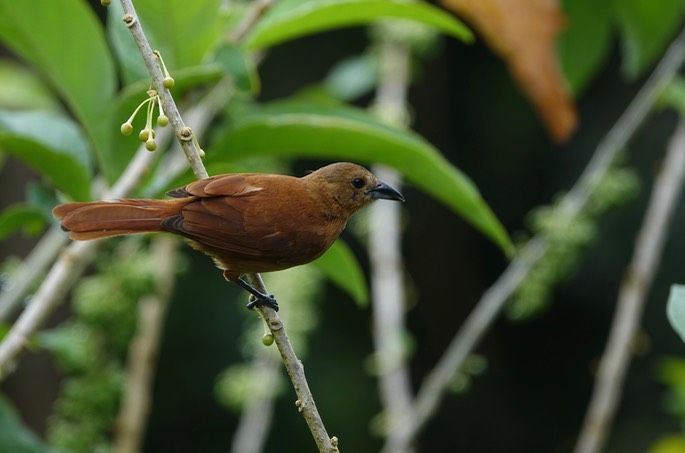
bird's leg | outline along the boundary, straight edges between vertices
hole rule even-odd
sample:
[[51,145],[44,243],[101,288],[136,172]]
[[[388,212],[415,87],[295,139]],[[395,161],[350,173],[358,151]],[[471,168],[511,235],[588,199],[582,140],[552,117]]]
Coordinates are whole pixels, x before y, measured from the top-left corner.
[[277,311],[280,309],[274,296],[265,294],[259,291],[242,279],[240,275],[236,275],[236,273],[229,271],[224,271],[224,275],[225,279],[234,283],[250,293],[255,298],[247,304],[247,309],[253,309],[258,306],[267,306]]

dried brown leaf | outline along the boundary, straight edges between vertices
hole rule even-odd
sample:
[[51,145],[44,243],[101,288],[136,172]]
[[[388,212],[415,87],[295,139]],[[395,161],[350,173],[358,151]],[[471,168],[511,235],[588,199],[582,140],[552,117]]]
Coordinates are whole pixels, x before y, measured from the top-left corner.
[[558,35],[564,27],[565,21],[557,0],[440,0],[445,6],[467,21],[479,32],[493,51],[501,56],[507,63],[514,78],[542,116],[551,135],[557,142],[563,142],[570,136],[577,124],[577,117],[573,101],[557,62],[555,42]]

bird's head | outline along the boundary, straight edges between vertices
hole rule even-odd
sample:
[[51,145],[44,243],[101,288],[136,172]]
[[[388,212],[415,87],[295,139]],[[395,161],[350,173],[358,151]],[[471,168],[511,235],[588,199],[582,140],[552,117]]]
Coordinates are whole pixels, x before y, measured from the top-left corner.
[[352,163],[343,162],[328,165],[313,172],[305,177],[308,181],[311,181],[321,195],[334,200],[339,204],[348,216],[352,214],[362,207],[377,199],[404,201],[404,197],[395,189],[379,180],[369,171],[365,168]]

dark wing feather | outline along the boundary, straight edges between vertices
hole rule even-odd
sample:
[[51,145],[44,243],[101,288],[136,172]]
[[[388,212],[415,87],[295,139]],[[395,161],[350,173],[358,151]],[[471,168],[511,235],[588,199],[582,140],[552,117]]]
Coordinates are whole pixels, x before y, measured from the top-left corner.
[[[187,205],[183,209],[181,216],[167,219],[162,223],[163,228],[200,242],[218,250],[250,257],[261,257],[265,256],[277,258],[288,252],[291,242],[283,234],[278,232],[275,225],[261,218],[263,213],[258,210],[250,209],[254,207],[248,197],[214,197],[200,199]],[[246,216],[250,216],[250,221],[246,222]]]
[[262,189],[247,182],[253,174],[225,174],[211,177],[196,181],[185,186],[167,192],[167,195],[176,198],[181,198],[193,196],[201,197],[222,196],[242,196]]

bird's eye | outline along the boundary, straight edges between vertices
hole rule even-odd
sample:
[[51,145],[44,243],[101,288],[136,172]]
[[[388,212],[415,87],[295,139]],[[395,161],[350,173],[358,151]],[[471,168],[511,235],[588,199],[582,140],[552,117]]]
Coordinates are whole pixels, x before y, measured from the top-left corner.
[[365,183],[363,179],[361,178],[356,178],[352,180],[352,184],[354,188],[359,189],[363,187]]

